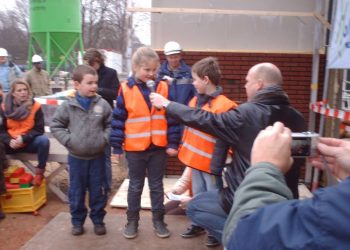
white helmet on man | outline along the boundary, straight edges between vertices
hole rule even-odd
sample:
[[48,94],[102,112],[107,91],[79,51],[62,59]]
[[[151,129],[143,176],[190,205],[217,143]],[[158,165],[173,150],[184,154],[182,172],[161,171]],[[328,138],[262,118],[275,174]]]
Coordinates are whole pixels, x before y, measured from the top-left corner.
[[164,47],[164,53],[165,55],[169,55],[181,53],[182,50],[180,44],[174,41],[170,41],[166,43]]
[[32,63],[39,63],[43,62],[43,60],[41,56],[37,55],[33,55],[32,59]]
[[2,48],[0,48],[0,56],[7,57],[8,57],[8,53],[6,49]]

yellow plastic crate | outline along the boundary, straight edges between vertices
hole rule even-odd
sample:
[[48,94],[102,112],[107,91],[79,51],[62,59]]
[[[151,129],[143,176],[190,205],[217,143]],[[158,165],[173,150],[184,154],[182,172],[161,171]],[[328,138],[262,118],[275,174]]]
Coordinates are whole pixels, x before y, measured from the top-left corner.
[[8,213],[31,212],[36,212],[41,206],[45,204],[47,200],[46,191],[46,182],[44,181],[40,187],[36,187],[13,189],[9,189],[5,195],[0,199],[4,213]]
[[4,172],[4,176],[6,177],[10,177],[12,173],[16,171],[18,168],[18,166],[9,166],[7,170]]

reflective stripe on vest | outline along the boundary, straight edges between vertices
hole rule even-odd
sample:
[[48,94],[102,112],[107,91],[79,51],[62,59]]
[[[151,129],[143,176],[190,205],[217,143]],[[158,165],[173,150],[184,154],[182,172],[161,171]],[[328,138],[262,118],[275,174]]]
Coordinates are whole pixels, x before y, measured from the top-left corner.
[[[127,151],[142,151],[147,149],[152,143],[157,146],[166,147],[167,143],[167,123],[164,109],[158,110],[152,107],[151,112],[139,88],[135,84],[131,89],[125,82],[121,84],[121,90],[124,97],[125,107],[128,113],[128,116],[125,122],[125,134],[124,149]],[[166,97],[168,96],[168,86],[166,83],[161,81],[157,86],[156,92]]]
[[[183,143],[180,148],[178,156],[179,160],[188,166],[205,172],[210,173],[210,164],[216,141],[216,138],[206,133],[200,131],[193,128],[185,127],[183,138]],[[238,105],[229,99],[222,95],[220,95],[214,99],[210,101],[210,106],[207,104],[202,107],[202,109],[210,112],[217,113],[221,113],[229,110],[234,108]],[[195,96],[189,103],[189,107],[195,107],[197,99]]]
[[180,79],[176,79],[176,83],[177,85],[192,84],[192,79],[182,78]]
[[35,115],[41,106],[41,104],[37,102],[34,102],[31,109],[29,114],[25,119],[21,120],[14,120],[10,118],[7,119],[7,126],[9,135],[13,138],[15,138],[20,135],[24,135],[28,133],[35,125]]

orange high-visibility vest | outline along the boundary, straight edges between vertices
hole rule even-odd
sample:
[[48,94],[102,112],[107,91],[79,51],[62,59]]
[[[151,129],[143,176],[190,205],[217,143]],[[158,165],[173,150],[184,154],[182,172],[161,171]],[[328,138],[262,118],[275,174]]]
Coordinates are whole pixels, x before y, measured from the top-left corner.
[[[121,90],[123,93],[125,105],[128,115],[125,125],[125,132],[124,149],[127,151],[145,151],[152,143],[157,146],[163,147],[167,147],[167,121],[165,115],[165,109],[159,110],[153,107],[150,110],[139,88],[135,84],[131,89],[126,82],[121,84]],[[168,98],[168,85],[162,81],[157,86],[156,92]]]
[[[184,134],[182,139],[183,143],[180,148],[178,156],[179,160],[188,166],[205,172],[210,173],[210,164],[216,141],[216,138],[213,136],[190,127],[185,127]],[[236,107],[237,105],[235,102],[230,100],[226,97],[222,95],[220,95],[211,101],[210,107],[208,103],[203,106],[202,109],[213,113],[221,113],[227,111]],[[189,103],[189,107],[195,107],[195,105],[198,97],[194,97]]]
[[8,118],[7,121],[7,127],[8,131],[7,131],[12,138],[15,138],[20,135],[24,135],[28,133],[35,125],[35,115],[41,106],[41,104],[37,102],[34,102],[29,114],[25,119],[21,120],[15,120]]

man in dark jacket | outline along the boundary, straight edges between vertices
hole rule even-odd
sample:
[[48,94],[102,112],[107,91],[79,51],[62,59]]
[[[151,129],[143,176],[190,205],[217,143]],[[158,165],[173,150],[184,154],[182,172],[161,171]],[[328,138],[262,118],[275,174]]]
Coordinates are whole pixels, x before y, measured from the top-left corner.
[[[102,98],[106,100],[109,104],[113,111],[114,105],[114,100],[116,100],[117,95],[120,85],[118,77],[117,71],[109,67],[105,66],[105,58],[103,54],[99,50],[94,48],[90,48],[85,52],[83,59],[87,63],[97,71],[98,75],[98,89],[97,93],[102,96]],[[106,148],[105,153],[107,183],[107,187],[109,191],[111,190],[112,182],[111,156],[111,148],[109,144]]]
[[[245,170],[250,166],[250,155],[253,142],[259,131],[263,129],[277,121],[281,121],[283,123],[294,132],[301,132],[306,130],[306,125],[303,116],[296,110],[290,106],[289,100],[287,95],[282,88],[282,75],[278,67],[270,63],[262,63],[254,66],[247,72],[245,87],[248,101],[235,109],[221,114],[215,114],[196,109],[192,109],[188,107],[177,103],[171,102],[155,94],[151,94],[151,100],[156,107],[166,107],[166,114],[171,117],[187,125],[211,134],[220,139],[217,143],[230,145],[234,152],[232,161],[225,174],[227,187],[218,192],[205,192],[200,194],[193,198],[188,207],[187,215],[197,224],[205,228],[218,239],[221,239],[224,224],[233,203],[234,193],[244,177]],[[292,168],[286,175],[287,184],[296,199],[298,196],[298,185],[299,169],[303,161],[296,160]],[[223,161],[221,165],[225,165]]]

